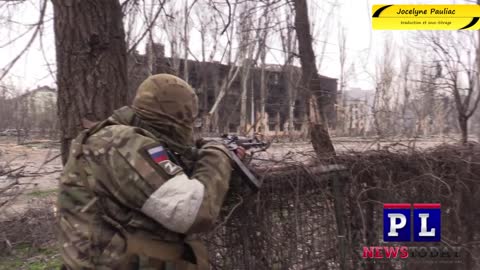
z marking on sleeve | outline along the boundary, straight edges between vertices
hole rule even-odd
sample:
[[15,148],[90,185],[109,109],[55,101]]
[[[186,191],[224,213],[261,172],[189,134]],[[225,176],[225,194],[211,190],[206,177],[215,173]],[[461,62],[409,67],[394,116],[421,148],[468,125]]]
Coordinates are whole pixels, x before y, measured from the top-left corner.
[[182,169],[182,168],[176,165],[172,162],[169,160],[159,163],[159,164],[165,171],[166,173],[170,175],[174,175],[181,171]]

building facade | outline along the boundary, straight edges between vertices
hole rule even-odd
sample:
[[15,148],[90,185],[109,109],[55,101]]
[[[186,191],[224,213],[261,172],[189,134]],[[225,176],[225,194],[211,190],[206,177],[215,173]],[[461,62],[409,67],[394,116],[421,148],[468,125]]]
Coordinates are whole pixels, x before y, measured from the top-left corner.
[[[150,74],[167,73],[176,75],[187,81],[195,90],[199,98],[200,115],[204,121],[204,132],[223,133],[260,133],[266,135],[278,136],[305,133],[308,127],[309,103],[309,93],[299,87],[301,68],[294,66],[268,65],[261,67],[252,64],[248,67],[224,64],[217,62],[204,62],[164,57],[164,49],[162,45],[156,44],[148,49],[145,55],[135,53],[129,57],[129,81],[130,95],[132,99],[138,85]],[[335,109],[337,85],[337,79],[321,76],[322,92],[328,93],[328,101],[326,112],[330,128],[335,128],[336,120],[336,113]],[[216,108],[211,115],[212,107]],[[222,96],[221,101],[218,96]]]

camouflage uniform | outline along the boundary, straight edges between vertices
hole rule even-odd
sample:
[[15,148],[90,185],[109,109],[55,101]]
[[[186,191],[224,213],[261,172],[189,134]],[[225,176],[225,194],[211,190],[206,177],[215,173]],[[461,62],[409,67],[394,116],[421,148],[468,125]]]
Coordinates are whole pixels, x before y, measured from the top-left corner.
[[[196,233],[208,230],[215,221],[228,188],[232,169],[228,150],[221,145],[209,143],[194,151],[192,135],[192,124],[197,111],[197,99],[192,89],[183,81],[175,76],[160,74],[148,78],[139,88],[132,106],[119,109],[110,118],[84,131],[72,142],[68,161],[62,174],[58,202],[61,252],[66,269],[205,269],[208,263],[204,246],[192,236]],[[194,164],[193,168],[187,164]]]

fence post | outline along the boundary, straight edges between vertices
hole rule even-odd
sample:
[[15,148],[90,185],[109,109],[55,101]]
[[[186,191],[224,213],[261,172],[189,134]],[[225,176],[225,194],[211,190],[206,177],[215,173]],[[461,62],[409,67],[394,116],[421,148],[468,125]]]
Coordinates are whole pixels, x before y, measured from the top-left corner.
[[334,208],[337,227],[337,236],[339,255],[339,264],[341,270],[347,270],[346,253],[347,255],[347,244],[345,222],[345,216],[346,212],[345,203],[345,187],[348,177],[346,173],[346,169],[344,166],[340,166],[339,170],[334,174],[333,179]]

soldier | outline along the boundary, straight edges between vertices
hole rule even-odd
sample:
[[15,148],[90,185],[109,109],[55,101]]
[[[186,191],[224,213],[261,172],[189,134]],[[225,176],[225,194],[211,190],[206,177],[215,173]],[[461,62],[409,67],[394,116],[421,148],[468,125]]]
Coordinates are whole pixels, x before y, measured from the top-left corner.
[[[139,87],[132,106],[118,109],[111,117],[85,130],[72,142],[67,163],[62,174],[58,202],[59,241],[65,269],[208,269],[208,259],[204,245],[194,237],[195,233],[207,231],[211,227],[218,215],[229,185],[232,168],[229,152],[223,145],[210,142],[198,149],[194,148],[192,132],[198,105],[197,97],[191,87],[178,77],[166,74],[160,74],[148,77]],[[243,148],[236,154],[243,158],[244,152]]]

